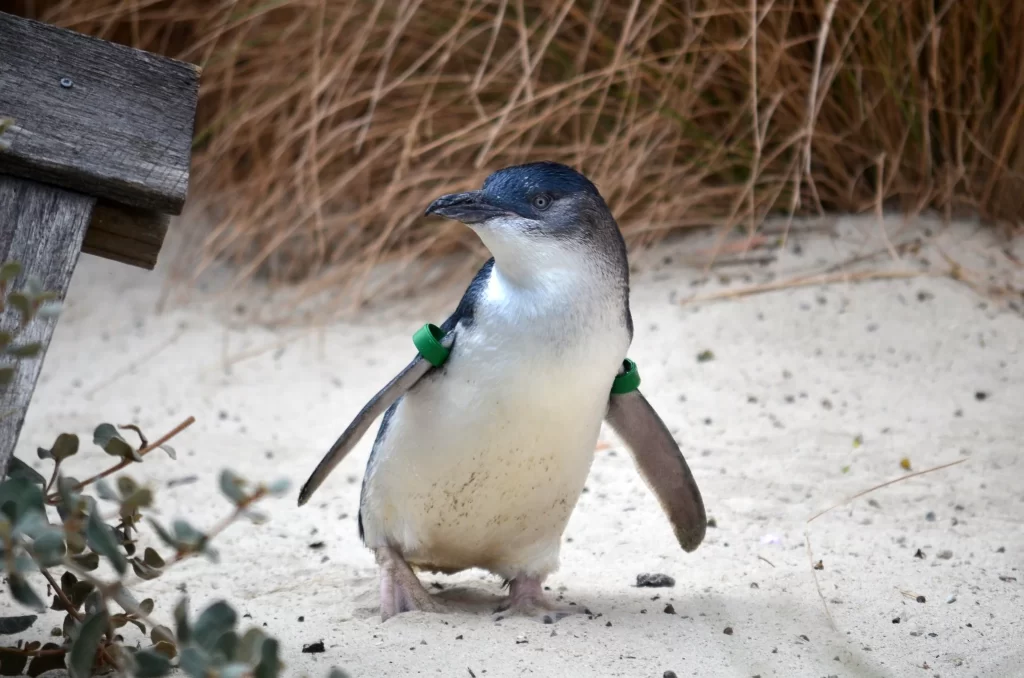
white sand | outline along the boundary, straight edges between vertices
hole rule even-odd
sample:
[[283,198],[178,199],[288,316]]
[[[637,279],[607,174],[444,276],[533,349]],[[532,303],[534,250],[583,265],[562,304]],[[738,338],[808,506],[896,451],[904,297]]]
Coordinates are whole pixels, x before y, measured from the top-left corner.
[[[219,538],[220,567],[196,558],[136,590],[157,599],[157,616],[167,621],[179,587],[187,587],[194,608],[224,596],[283,641],[287,675],[324,676],[332,664],[359,676],[661,676],[670,669],[680,676],[1024,676],[1024,359],[1024,321],[947,277],[808,287],[704,305],[680,306],[678,299],[806,271],[883,247],[876,222],[843,221],[841,239],[807,235],[770,267],[719,270],[708,285],[693,286],[701,271],[661,260],[709,243],[689,238],[639,256],[632,301],[636,332],[631,355],[641,367],[645,392],[677,434],[717,525],[694,554],[684,554],[627,455],[614,447],[598,452],[590,481],[568,527],[561,569],[548,583],[591,613],[550,625],[514,618],[496,622],[484,611],[445,615],[409,614],[379,623],[374,559],[358,542],[355,519],[360,479],[376,426],[305,509],[295,507],[296,490],[351,417],[411,356],[410,334],[421,322],[443,320],[443,311],[396,320],[394,311],[380,312],[272,348],[287,333],[240,327],[236,315],[206,303],[154,314],[161,277],[85,256],[79,266],[18,448],[27,460],[61,431],[75,431],[88,443],[95,424],[137,422],[153,438],[194,414],[199,422],[176,440],[178,462],[156,454],[131,474],[157,486],[161,521],[183,516],[205,528],[230,511],[217,489],[217,474],[228,465],[254,480],[292,479],[289,497],[266,502],[268,525],[236,524]],[[943,235],[944,249],[976,272],[1022,283],[1020,270],[999,253],[986,233],[965,224]],[[965,464],[879,490],[807,524],[811,515],[879,482],[901,477],[904,455],[916,470],[965,458]],[[451,578],[428,576],[457,597],[486,602],[500,593],[498,581],[475,572]],[[110,460],[88,444],[70,469],[80,477]],[[637,573],[669,573],[677,582],[672,589],[636,589]],[[824,567],[816,573],[836,629],[832,629],[816,588],[804,534]],[[941,269],[943,258],[927,247],[908,261],[926,257]],[[51,612],[33,631],[46,632],[62,618]],[[327,652],[303,655],[302,645],[321,640]],[[891,220],[890,238],[902,240],[900,220]],[[871,269],[907,267],[882,258]],[[716,359],[699,364],[695,356],[709,348]],[[189,476],[196,482],[167,488],[167,482]]]

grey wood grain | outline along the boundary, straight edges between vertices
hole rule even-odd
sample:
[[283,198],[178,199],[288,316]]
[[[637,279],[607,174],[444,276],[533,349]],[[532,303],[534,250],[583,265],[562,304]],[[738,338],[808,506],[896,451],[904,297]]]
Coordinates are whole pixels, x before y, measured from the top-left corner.
[[152,270],[155,266],[168,229],[170,218],[167,214],[117,204],[102,200],[96,204],[82,247],[83,252],[142,268]]
[[198,95],[199,69],[192,65],[0,12],[0,116],[14,119],[0,146],[0,173],[27,178],[136,207],[174,214],[181,213],[187,194],[194,123]]
[[[24,269],[9,289],[21,289],[29,274],[37,275],[45,289],[55,291],[63,301],[76,263],[95,202],[93,197],[23,179],[0,175],[0,262],[18,260]],[[36,318],[18,335],[17,344],[40,342],[43,351],[37,358],[17,360],[14,380],[0,391],[0,477],[5,477],[45,355],[57,319]],[[7,312],[0,320],[0,328],[8,330],[17,324],[18,312]]]

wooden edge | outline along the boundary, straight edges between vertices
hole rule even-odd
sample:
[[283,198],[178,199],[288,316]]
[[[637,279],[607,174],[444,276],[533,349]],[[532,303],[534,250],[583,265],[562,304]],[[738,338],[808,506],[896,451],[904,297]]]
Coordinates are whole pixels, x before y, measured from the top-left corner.
[[96,205],[82,245],[83,252],[148,270],[154,269],[169,226],[170,215],[162,213],[100,200]]

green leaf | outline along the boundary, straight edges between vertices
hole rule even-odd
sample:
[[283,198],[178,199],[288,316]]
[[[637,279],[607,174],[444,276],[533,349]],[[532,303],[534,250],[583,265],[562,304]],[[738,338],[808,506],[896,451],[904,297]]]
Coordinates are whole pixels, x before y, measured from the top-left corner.
[[59,316],[63,308],[61,303],[56,301],[49,301],[40,305],[37,311],[37,316],[46,319],[54,318]]
[[240,641],[238,655],[239,659],[248,663],[252,663],[258,660],[261,656],[261,648],[267,636],[258,628],[254,627],[247,630]]
[[127,558],[121,550],[112,529],[101,521],[98,510],[94,509],[90,514],[86,530],[87,541],[92,549],[109,560],[119,574],[123,575],[127,569]]
[[175,449],[171,446],[167,444],[163,444],[158,447],[161,449],[173,460],[177,460],[177,455]]
[[8,572],[7,577],[8,583],[13,598],[23,605],[41,612],[45,611],[46,607],[44,603],[30,586],[21,574],[13,573]]
[[4,480],[0,485],[0,511],[9,519],[12,524],[17,524],[19,518],[29,512],[34,511],[45,515],[45,508],[42,491],[38,485],[23,477],[15,477]]
[[144,552],[144,557],[143,559],[146,565],[153,568],[162,568],[165,566],[165,562],[158,552],[148,546]]
[[220,678],[242,678],[247,675],[250,670],[250,666],[242,663],[234,662],[235,663],[226,664],[218,669]]
[[285,494],[289,490],[291,483],[288,478],[280,478],[269,485],[268,490],[271,494],[279,496]]
[[160,570],[153,568],[136,558],[132,558],[130,562],[133,570],[137,576],[144,580],[150,580],[158,578],[163,573]]
[[177,647],[173,643],[165,641],[157,641],[152,647],[153,650],[170,659],[177,657]]
[[92,670],[101,639],[107,627],[107,613],[101,610],[88,616],[84,621],[77,637],[73,642],[67,660],[67,667],[72,678],[89,678],[92,674]]
[[262,645],[261,659],[254,672],[254,678],[277,678],[280,672],[281,666],[278,656],[278,640],[269,637]]
[[10,459],[10,465],[8,471],[8,477],[20,476],[36,484],[45,486],[46,480],[41,474],[25,462],[15,456]]
[[150,518],[148,521],[161,540],[167,545],[176,549],[179,547],[178,541],[158,522]]
[[24,509],[18,519],[14,526],[15,533],[24,535],[34,539],[51,527],[47,519],[44,511],[34,506],[29,506]]
[[196,620],[193,630],[193,636],[198,644],[209,652],[216,646],[222,635],[233,630],[237,622],[237,614],[231,606],[225,601],[216,601],[205,609]]
[[10,649],[4,648],[0,648],[0,674],[7,676],[14,676],[21,675],[28,661],[28,656]]
[[79,449],[79,439],[76,434],[62,433],[57,438],[50,451],[53,458],[60,461],[75,455]]
[[0,386],[5,385],[12,383],[15,375],[15,367],[4,366],[0,368]]
[[120,496],[117,494],[106,480],[102,478],[96,481],[95,486],[98,496],[102,499],[108,501],[120,501]]
[[170,658],[175,657],[177,653],[174,633],[166,626],[158,625],[151,628],[150,637],[154,647],[157,651]]
[[19,358],[28,358],[35,357],[41,353],[42,349],[42,344],[39,342],[31,342],[31,343],[5,347],[5,353],[8,355]]
[[125,498],[133,494],[139,490],[139,485],[129,475],[122,475],[117,478],[117,485],[120,496]]
[[190,646],[183,649],[180,656],[179,667],[182,670],[192,678],[207,678],[209,664],[208,660],[197,647]]
[[78,566],[87,571],[92,571],[98,568],[99,564],[99,555],[95,552],[89,552],[72,556],[72,559]]
[[108,423],[102,423],[94,430],[94,443],[101,447],[107,454],[125,459],[132,459],[136,461],[141,461],[141,458],[132,446],[124,439],[113,425]]
[[35,538],[32,548],[36,559],[43,568],[55,567],[61,563],[66,553],[63,530],[59,528],[50,528]]
[[20,633],[26,630],[32,626],[39,617],[36,615],[21,615],[23,616],[0,617],[0,635],[11,635]]
[[155,678],[169,674],[171,669],[171,663],[167,657],[159,653],[149,649],[145,649],[135,653],[134,658],[136,665],[136,669],[134,673],[136,678]]
[[174,615],[177,641],[181,644],[187,644],[192,636],[188,618],[187,600],[183,599],[178,602],[174,609]]
[[186,521],[182,519],[176,519],[172,524],[177,542],[183,542],[190,545],[196,545],[203,541],[204,535]]
[[247,500],[248,496],[244,489],[245,481],[231,470],[226,469],[221,472],[219,481],[221,492],[230,500],[237,505],[241,504]]
[[221,635],[217,640],[215,645],[212,650],[212,654],[215,660],[228,662],[234,659],[237,652],[239,641],[237,633],[233,630],[229,630]]
[[15,292],[8,295],[7,303],[12,307],[16,309],[20,312],[23,323],[27,323],[32,317],[32,306],[28,296],[20,292]]
[[38,275],[33,273],[29,273],[26,278],[25,287],[27,294],[33,297],[38,296],[44,293],[42,282]]
[[77,581],[71,588],[70,592],[65,592],[76,610],[80,609],[88,597],[92,594],[95,589],[94,585],[90,582],[86,581]]
[[[12,281],[19,275],[22,270],[22,266],[19,262],[13,261],[5,262],[0,268],[0,282],[6,283]],[[4,120],[0,120],[0,122],[8,122],[5,118]]]
[[32,659],[25,674],[34,678],[50,671],[58,669],[63,672],[66,668],[65,662],[66,650],[62,652],[58,650],[65,650],[53,642],[44,644],[41,649],[46,653],[41,653]]
[[151,490],[147,488],[141,488],[133,493],[124,500],[120,509],[120,515],[124,518],[134,515],[135,511],[142,507],[150,507],[153,497]]

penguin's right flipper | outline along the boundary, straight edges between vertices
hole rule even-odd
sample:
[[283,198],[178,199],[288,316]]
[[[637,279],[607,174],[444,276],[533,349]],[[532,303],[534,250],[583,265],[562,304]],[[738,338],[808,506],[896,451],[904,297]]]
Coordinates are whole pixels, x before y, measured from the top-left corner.
[[695,480],[678,446],[659,415],[639,391],[611,396],[606,421],[630,449],[641,475],[658,499],[663,511],[667,514],[679,543],[685,551],[691,552],[697,548],[705,536],[707,521],[703,501]]
[[[300,491],[298,505],[304,505],[327,477],[359,441],[373,422],[406,393],[425,375],[432,369],[433,365],[418,354],[414,360],[368,401],[322,459]],[[449,348],[454,337],[449,336],[441,342]]]

